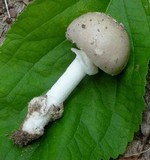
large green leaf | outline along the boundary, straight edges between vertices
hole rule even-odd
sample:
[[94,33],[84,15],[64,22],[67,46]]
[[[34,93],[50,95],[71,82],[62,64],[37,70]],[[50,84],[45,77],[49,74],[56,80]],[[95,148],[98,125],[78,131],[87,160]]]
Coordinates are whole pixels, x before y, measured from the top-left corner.
[[[116,158],[119,154],[123,153],[128,142],[132,140],[134,132],[138,130],[144,105],[143,99],[147,66],[150,55],[150,28],[149,5],[147,0],[110,0],[94,0],[36,0],[19,18],[7,35],[7,38],[0,50],[0,143],[0,159],[5,160],[49,160],[47,159],[56,160],[76,160],[84,159],[97,160],[102,159],[106,160],[111,157]],[[70,50],[72,44],[65,40],[65,33],[67,25],[76,17],[88,11],[105,11],[110,14],[125,25],[129,33],[131,42],[131,56],[126,70],[118,76],[112,77],[100,71],[96,76],[86,77],[78,86],[70,96],[65,103],[65,110],[63,118],[46,126],[45,135],[34,143],[24,148],[19,148],[13,144],[9,137],[14,130],[18,129],[26,114],[28,101],[34,97],[40,95],[49,89],[64,71],[75,56]]]

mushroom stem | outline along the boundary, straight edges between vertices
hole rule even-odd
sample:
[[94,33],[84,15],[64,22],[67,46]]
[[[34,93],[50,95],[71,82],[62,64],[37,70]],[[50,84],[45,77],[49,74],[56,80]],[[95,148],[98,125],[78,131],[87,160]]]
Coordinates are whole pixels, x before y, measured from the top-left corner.
[[45,125],[47,125],[49,121],[53,121],[61,117],[63,113],[63,103],[69,95],[78,84],[84,77],[87,74],[92,75],[97,73],[98,69],[91,61],[86,55],[84,52],[77,49],[72,49],[73,53],[74,51],[76,55],[76,57],[66,70],[64,73],[52,87],[46,94],[46,95],[33,98],[29,103],[28,106],[28,113],[19,131],[15,132],[12,137],[14,141],[14,143],[19,145],[22,146],[26,145],[31,141],[38,138],[43,135]]
[[62,104],[67,98],[74,89],[85,76],[86,74],[84,70],[77,57],[76,57],[66,70],[63,74],[52,87],[46,94],[48,99],[48,106],[51,102],[51,101],[53,97],[57,102],[58,104]]
[[70,49],[76,54],[76,57],[63,74],[58,80],[46,94],[47,96],[47,101],[48,105],[51,104],[52,99],[54,99],[57,103],[58,104],[63,104],[63,103],[74,89],[85,76],[87,74],[92,75],[97,73],[98,71],[98,69],[91,61],[86,55],[83,51],[74,48]]

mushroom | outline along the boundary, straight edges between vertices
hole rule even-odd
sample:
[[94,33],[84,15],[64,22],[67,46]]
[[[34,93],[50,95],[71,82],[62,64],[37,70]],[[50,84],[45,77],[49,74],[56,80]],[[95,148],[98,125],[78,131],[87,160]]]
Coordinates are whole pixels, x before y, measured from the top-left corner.
[[90,12],[83,15],[77,18],[68,26],[66,34],[66,38],[76,44],[77,48],[70,49],[76,54],[76,57],[64,73],[46,94],[43,96],[36,97],[31,100],[28,105],[28,112],[26,117],[24,121],[19,130],[12,135],[12,138],[15,144],[22,146],[26,145],[33,140],[39,138],[44,133],[44,129],[45,125],[47,125],[49,121],[53,121],[61,117],[63,113],[63,103],[67,98],[73,90],[86,75],[93,75],[98,73],[98,68],[109,74],[113,76],[119,74],[123,70],[127,63],[129,56],[130,47],[128,35],[123,26],[111,17],[103,13],[94,12]]

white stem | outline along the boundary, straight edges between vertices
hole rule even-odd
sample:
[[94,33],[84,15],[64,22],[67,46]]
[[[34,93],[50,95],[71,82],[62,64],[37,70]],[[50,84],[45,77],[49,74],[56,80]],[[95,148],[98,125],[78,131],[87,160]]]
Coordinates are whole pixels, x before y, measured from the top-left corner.
[[86,74],[82,66],[77,57],[76,57],[64,73],[57,81],[47,93],[46,95],[48,96],[48,104],[51,103],[52,98],[56,99],[57,103],[62,104],[74,89],[84,77]]
[[36,136],[39,135],[39,136],[43,134],[44,132],[44,127],[49,121],[53,121],[61,117],[63,113],[63,103],[73,90],[79,83],[84,77],[87,74],[92,75],[97,73],[98,69],[91,61],[86,55],[84,52],[77,49],[72,49],[72,51],[76,53],[76,57],[66,70],[64,73],[52,87],[46,94],[46,95],[38,97],[33,98],[28,105],[28,113],[26,118],[22,126],[22,131]]

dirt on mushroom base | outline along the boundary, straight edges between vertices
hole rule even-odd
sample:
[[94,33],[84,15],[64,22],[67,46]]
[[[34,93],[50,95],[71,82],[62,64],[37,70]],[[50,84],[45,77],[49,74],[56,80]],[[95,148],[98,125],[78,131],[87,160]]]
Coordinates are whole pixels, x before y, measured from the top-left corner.
[[[135,135],[134,139],[128,146],[125,154],[124,155],[119,157],[118,160],[146,160],[150,159],[150,137],[149,139],[150,131],[150,88],[150,65],[147,77],[146,93],[145,94],[146,108],[145,112],[143,114],[143,121],[141,127],[141,129]],[[11,18],[8,17],[8,13],[7,13],[5,5],[4,0],[0,0],[0,44],[1,46],[5,38],[5,34],[11,26],[16,19],[17,16],[23,11],[25,7],[29,4],[30,0],[7,0],[8,5]]]

